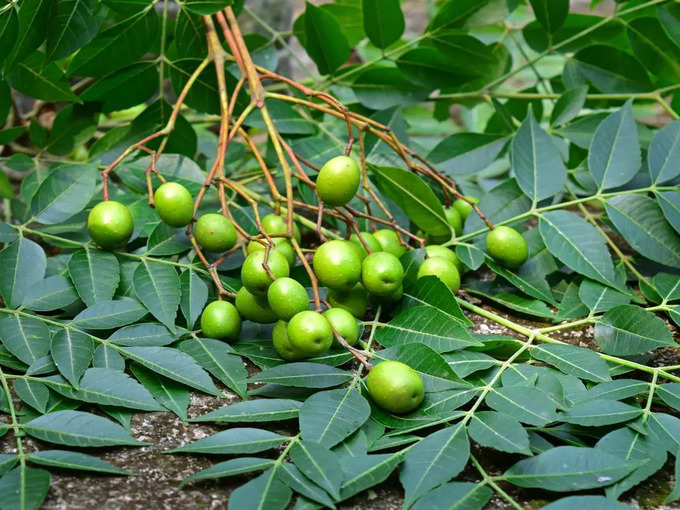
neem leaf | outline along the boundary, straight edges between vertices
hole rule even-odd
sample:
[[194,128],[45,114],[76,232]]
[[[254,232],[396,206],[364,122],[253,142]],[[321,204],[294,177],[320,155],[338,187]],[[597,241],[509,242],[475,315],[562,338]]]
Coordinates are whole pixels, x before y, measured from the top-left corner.
[[279,385],[310,388],[325,388],[339,385],[348,381],[353,375],[340,369],[325,365],[315,363],[303,362],[297,362],[277,366],[264,370],[249,379],[249,382],[274,383]]
[[513,417],[519,421],[532,425],[543,426],[557,419],[555,411],[556,405],[545,393],[537,388],[525,386],[510,386],[497,389],[495,388],[490,392],[486,399],[486,403],[492,408]]
[[521,487],[534,487],[552,491],[565,492],[605,487],[614,483],[628,474],[640,464],[636,462],[628,462],[620,457],[595,448],[584,448],[569,446],[563,446],[554,448],[534,457],[521,460],[507,470],[503,476],[506,481]]
[[209,479],[216,479],[226,477],[239,475],[261,470],[268,468],[274,464],[275,460],[253,457],[238,457],[222,462],[218,463],[208,468],[191,475],[182,481],[180,488],[185,485],[194,481]]
[[48,328],[42,321],[16,315],[11,315],[0,320],[0,337],[4,346],[10,353],[29,366],[50,352],[50,333]]
[[316,65],[320,74],[331,74],[349,58],[351,49],[336,18],[327,11],[307,2],[303,16],[304,36],[301,42]]
[[598,354],[587,348],[564,344],[544,344],[536,345],[531,351],[532,357],[550,364],[567,374],[573,375],[580,378],[596,382],[605,382],[611,380],[606,362],[599,357]]
[[284,442],[289,439],[287,437],[265,430],[253,428],[231,428],[233,429],[224,430],[209,437],[205,438],[175,449],[169,450],[165,453],[193,453],[216,454],[233,454],[254,453],[271,449]]
[[25,295],[33,285],[44,278],[46,263],[46,258],[43,249],[36,243],[22,236],[17,240],[7,245],[0,253],[0,265],[3,269],[0,273],[0,294],[9,308],[17,308],[23,301]]
[[433,490],[418,500],[412,508],[414,510],[429,510],[433,508],[445,508],[448,510],[480,510],[486,507],[487,504],[493,495],[493,491],[483,483],[457,482],[449,482]]
[[245,508],[259,510],[283,510],[287,508],[292,495],[290,488],[279,480],[277,474],[276,470],[272,468],[235,490],[230,494],[228,506],[228,510],[239,510]]
[[364,29],[369,39],[376,47],[384,49],[400,38],[404,30],[404,16],[401,10],[399,0],[362,0]]
[[537,20],[544,28],[547,32],[552,33],[556,32],[564,23],[569,12],[569,0],[530,0],[530,3]]
[[576,404],[565,412],[561,417],[566,423],[572,423],[584,426],[604,426],[631,420],[639,416],[642,412],[641,408],[632,406],[615,400],[595,399]]
[[118,300],[104,301],[100,301],[84,310],[73,318],[72,324],[79,328],[90,330],[106,330],[113,329],[128,325],[137,321],[146,315],[147,311],[136,299],[128,298],[123,298]]
[[21,400],[42,413],[46,412],[46,407],[49,396],[49,391],[45,385],[33,380],[17,379],[14,383],[14,390],[21,399]]
[[316,393],[306,400],[300,410],[299,415],[300,429],[304,440],[318,442],[331,447],[343,440],[357,430],[368,418],[370,414],[370,405],[357,389],[350,388],[325,391]]
[[589,309],[592,313],[605,312],[617,306],[630,303],[630,296],[623,294],[592,280],[584,279],[581,283],[579,289],[579,298]]
[[240,357],[232,354],[233,350],[229,345],[224,342],[213,339],[196,337],[179,343],[179,349],[188,354],[202,367],[207,370],[227,386],[238,394],[243,398],[246,394],[246,387],[247,371]]
[[145,259],[140,262],[135,271],[133,277],[135,294],[148,310],[174,334],[177,308],[180,302],[180,287],[177,272],[173,266],[167,264],[149,261]]
[[205,414],[191,420],[193,422],[264,422],[284,420],[296,418],[302,404],[296,400],[284,399],[257,399],[231,404]]
[[196,272],[191,269],[187,269],[181,273],[180,278],[181,294],[180,307],[187,322],[187,328],[192,329],[203,309],[208,297],[208,285],[200,278]]
[[187,409],[190,403],[190,393],[187,387],[172,380],[161,376],[136,364],[132,364],[130,368],[132,372],[145,388],[149,391],[156,401],[175,414],[180,417],[183,421],[187,422]]
[[649,172],[654,182],[660,184],[671,180],[675,177],[680,174],[680,121],[675,121],[665,126],[656,133],[649,146],[648,155],[648,162]]
[[481,411],[474,414],[470,423],[469,430],[470,437],[480,445],[502,451],[513,453],[519,453],[530,454],[528,434],[518,421],[505,414],[492,411]]
[[94,343],[91,337],[85,333],[71,328],[62,328],[52,338],[50,351],[53,359],[60,372],[73,386],[78,387],[79,381],[89,366],[94,352]]
[[327,491],[333,498],[338,499],[340,486],[343,480],[343,471],[337,456],[323,445],[312,441],[298,441],[292,447],[289,454],[298,469],[314,482]]
[[28,454],[28,459],[32,462],[36,464],[62,469],[70,469],[120,475],[132,475],[132,473],[125,471],[95,457],[83,453],[63,450],[44,450],[35,452]]
[[402,454],[398,452],[392,454],[370,455],[362,455],[355,457],[342,458],[341,462],[344,474],[343,482],[340,491],[340,498],[344,500],[368,488],[372,487],[385,480],[402,460]]
[[588,91],[588,87],[584,85],[576,88],[566,90],[555,103],[551,116],[550,124],[554,126],[559,126],[565,124],[578,116],[584,106]]
[[14,510],[36,510],[42,506],[50,486],[50,473],[45,470],[32,468],[21,465],[3,475],[0,479],[0,495],[2,496],[3,508]]
[[595,326],[595,341],[604,353],[620,356],[636,354],[664,346],[671,346],[676,345],[669,329],[665,322],[654,314],[634,305],[622,305],[607,312]]
[[36,221],[46,224],[60,223],[70,218],[85,208],[94,194],[98,172],[96,166],[91,164],[70,164],[61,165],[50,171],[49,175],[40,185],[31,202],[31,211]]
[[633,507],[629,506],[612,499],[606,498],[603,496],[570,496],[553,502],[543,507],[544,510],[570,510],[574,508],[586,508],[590,510],[629,510]]
[[23,306],[27,309],[35,311],[51,311],[66,307],[78,300],[78,296],[72,284],[66,277],[59,275],[55,275],[35,283],[25,294]]
[[[295,465],[285,461],[281,466],[281,470],[277,474],[283,482],[295,492],[316,503],[309,503],[314,505],[317,503],[330,508],[335,508],[333,501],[325,490],[320,487],[304,475]],[[340,464],[334,465],[340,470]]]
[[111,253],[86,247],[77,251],[70,258],[68,264],[69,275],[82,301],[89,306],[101,301],[111,300],[119,283],[120,275],[120,267],[117,257]]

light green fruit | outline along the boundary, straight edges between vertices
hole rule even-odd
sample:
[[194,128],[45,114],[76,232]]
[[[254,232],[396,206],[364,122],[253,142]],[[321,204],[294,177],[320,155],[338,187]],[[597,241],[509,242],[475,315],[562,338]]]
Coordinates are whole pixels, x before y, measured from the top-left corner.
[[244,319],[263,324],[276,322],[278,318],[269,305],[267,298],[265,296],[253,294],[244,286],[239,289],[235,301],[236,308],[240,314]]
[[422,403],[424,396],[424,385],[418,373],[406,364],[396,361],[382,361],[371,369],[365,380],[369,395],[378,406],[394,414],[404,414],[414,410]]
[[321,200],[326,204],[333,206],[342,206],[349,202],[354,196],[358,190],[360,183],[360,169],[356,162],[351,158],[347,156],[337,156],[326,162],[320,170],[316,180],[317,192]]
[[119,202],[110,200],[101,202],[94,207],[90,212],[88,216],[88,230],[91,237],[99,246],[105,249],[115,249],[125,246],[131,235],[134,227],[132,215],[126,206]]
[[206,306],[202,313],[200,321],[203,334],[205,337],[219,339],[236,339],[240,333],[241,325],[241,318],[235,306],[228,302],[224,301],[214,301]]
[[526,242],[520,233],[516,230],[510,227],[504,226],[498,226],[486,235],[486,244],[488,252],[492,257],[502,265],[511,268],[516,268],[523,264],[528,258],[528,248]]
[[[328,321],[334,330],[351,346],[355,345],[358,340],[359,334],[359,329],[358,324],[354,316],[347,310],[340,308],[330,308],[323,313],[323,315]],[[335,337],[332,344],[340,347],[340,344]]]
[[203,215],[198,219],[194,228],[194,234],[198,243],[207,251],[217,253],[221,253],[230,249],[236,244],[237,238],[237,233],[235,228],[229,219],[220,214],[214,213],[209,213]]
[[368,299],[367,294],[361,284],[356,284],[352,289],[344,291],[335,289],[329,289],[327,296],[328,300],[332,307],[345,309],[355,317],[359,319],[363,318],[366,313]]
[[190,222],[193,217],[193,209],[194,207],[193,198],[188,190],[181,184],[174,182],[166,182],[157,189],[154,194],[154,204],[157,211],[162,220],[167,224],[177,228],[185,226]]
[[[292,245],[288,239],[279,237],[271,238],[275,246],[275,250],[282,254],[286,259],[291,268],[295,265],[295,252]],[[264,251],[266,246],[257,241],[253,240],[248,243],[247,249],[247,253],[250,254],[256,251]],[[266,239],[261,240],[266,243]]]
[[454,229],[456,236],[461,235],[463,230],[463,220],[459,212],[455,207],[449,207],[445,209],[445,213],[446,219],[450,226]]
[[377,296],[388,296],[394,293],[402,283],[404,275],[403,268],[398,258],[391,254],[386,252],[378,252],[369,255],[365,258],[362,264],[362,282],[365,289],[370,293]]
[[309,309],[309,297],[303,285],[291,278],[286,277],[276,279],[269,287],[267,293],[267,297],[269,305],[279,319],[289,321],[296,313]]
[[[473,206],[464,200],[459,198],[454,201],[453,206],[459,213],[464,222],[473,210]],[[478,198],[471,196],[466,195],[466,197],[474,203],[478,203]]]
[[315,273],[322,285],[335,289],[348,290],[358,283],[361,276],[361,260],[355,246],[348,241],[342,240],[332,240],[324,243],[318,247],[313,258],[313,268]]
[[[287,234],[287,217],[282,217],[272,213],[265,216],[261,219],[261,224],[264,231],[268,234]],[[293,221],[293,234],[298,243],[301,241],[301,233],[297,224]]]
[[417,273],[418,278],[431,275],[435,276],[441,280],[454,293],[458,291],[460,287],[460,275],[456,266],[451,260],[441,257],[435,257],[427,257],[421,265]]
[[441,257],[451,261],[455,264],[459,271],[459,273],[463,271],[464,266],[457,255],[454,251],[444,246],[438,245],[430,245],[426,247],[426,252],[428,257]]
[[307,310],[298,313],[292,317],[288,324],[287,328],[288,338],[292,348],[307,357],[317,356],[327,351],[332,344],[333,340],[333,334],[329,321],[321,314],[314,311]]
[[395,231],[390,229],[382,229],[373,233],[373,237],[378,241],[383,251],[393,254],[398,258],[402,256],[408,249],[400,243],[399,237]]
[[[372,234],[368,232],[361,232],[361,237],[371,251],[372,253],[382,251],[382,247]],[[359,238],[355,233],[350,236],[350,242],[355,245],[362,261],[368,254],[368,253],[361,242]]]
[[[241,277],[242,283],[251,293],[263,295],[266,292],[270,284],[274,281],[266,270],[264,265],[266,252],[264,250],[257,251],[247,256],[243,263],[241,270]],[[275,278],[277,278],[289,276],[289,266],[284,256],[276,250],[271,250],[268,255],[267,266]]]
[[293,361],[304,359],[306,356],[294,348],[290,343],[288,336],[287,327],[288,323],[284,321],[280,320],[275,325],[272,332],[272,342],[275,349],[284,360]]

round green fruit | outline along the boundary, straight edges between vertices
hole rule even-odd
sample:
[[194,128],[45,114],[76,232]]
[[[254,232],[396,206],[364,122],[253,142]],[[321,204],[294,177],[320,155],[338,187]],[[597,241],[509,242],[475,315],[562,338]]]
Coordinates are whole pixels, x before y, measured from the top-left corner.
[[456,236],[461,235],[463,230],[463,219],[461,215],[457,209],[453,207],[445,208],[445,213],[446,219],[450,226],[454,229]]
[[292,317],[287,326],[288,339],[293,349],[297,351],[306,357],[317,356],[327,351],[332,344],[333,340],[333,334],[329,321],[321,314],[314,311],[307,310],[298,313]]
[[357,283],[352,289],[345,291],[333,289],[328,290],[327,298],[332,307],[345,309],[355,317],[360,319],[364,317],[367,307],[367,295],[362,285]]
[[[350,345],[355,345],[358,340],[359,334],[359,329],[358,324],[354,316],[346,310],[341,308],[330,308],[323,313],[323,315],[328,321],[334,330]],[[340,347],[340,344],[334,336],[333,344]]]
[[321,200],[326,204],[333,206],[342,206],[349,202],[354,196],[358,190],[360,183],[360,170],[358,165],[353,159],[347,156],[337,156],[326,162],[320,170],[316,180],[317,192]]
[[424,397],[424,385],[418,373],[406,364],[396,361],[383,361],[372,368],[365,380],[369,395],[378,406],[394,414],[404,414],[415,410],[421,403]]
[[236,308],[240,314],[244,319],[263,324],[276,322],[278,318],[274,311],[270,307],[268,301],[265,296],[252,294],[246,287],[241,287],[236,296],[235,302]]
[[404,276],[403,268],[398,258],[391,254],[386,252],[378,252],[369,255],[363,260],[361,273],[363,286],[368,292],[377,296],[388,296],[397,291],[401,284]]
[[[380,244],[371,233],[365,232],[360,232],[361,238],[371,251],[373,253],[378,252],[383,250]],[[360,255],[362,261],[368,254],[362,243],[359,238],[355,233],[350,236],[350,242],[356,246]]]
[[435,276],[441,280],[453,293],[457,292],[460,287],[460,274],[455,264],[450,260],[446,258],[436,256],[434,257],[429,257],[424,260],[419,269],[417,275],[418,278],[431,275]]
[[232,248],[236,244],[237,238],[237,233],[235,228],[229,219],[220,214],[214,213],[209,213],[201,216],[197,221],[194,228],[194,234],[198,243],[207,251],[211,252],[220,253],[224,252]]
[[395,231],[390,229],[382,229],[373,233],[373,237],[377,240],[381,247],[381,251],[385,251],[394,255],[398,258],[406,252],[407,248],[401,244],[399,237]]
[[94,207],[90,212],[88,218],[88,230],[91,237],[99,246],[105,249],[112,249],[119,248],[125,245],[132,234],[134,225],[132,215],[126,206],[119,202],[110,200],[101,202]]
[[305,356],[294,348],[289,341],[287,329],[287,322],[280,320],[274,326],[272,334],[272,342],[275,349],[284,360],[293,361],[303,359]]
[[309,309],[309,297],[303,285],[291,278],[286,277],[276,279],[270,286],[267,291],[267,297],[269,305],[279,319],[289,321],[296,313]]
[[[275,247],[274,249],[282,254],[286,259],[290,267],[295,266],[295,252],[292,245],[288,239],[280,237],[271,238]],[[264,251],[266,246],[257,241],[253,240],[248,243],[247,249],[247,253],[250,254],[256,251]],[[266,239],[261,240],[266,243]]]
[[[241,270],[241,278],[243,285],[252,293],[261,295],[265,293],[272,282],[274,281],[267,272],[264,266],[265,256],[265,250],[257,251],[247,256],[243,263]],[[287,277],[289,274],[289,265],[284,256],[276,250],[270,250],[268,258],[267,265],[275,278]]]
[[428,257],[441,257],[451,261],[455,264],[459,271],[459,274],[463,269],[463,265],[456,253],[452,250],[444,246],[438,245],[430,245],[426,247],[426,252]]
[[[453,206],[459,213],[464,222],[473,210],[473,208],[471,204],[464,200],[459,198],[453,202]],[[478,199],[475,197],[466,195],[466,198],[474,203],[478,203]]]
[[487,234],[486,240],[486,244],[488,252],[492,257],[502,265],[511,268],[516,268],[523,264],[528,258],[528,248],[526,242],[520,233],[516,230],[510,227],[504,226],[497,226]]
[[342,240],[332,240],[324,243],[318,247],[313,258],[313,269],[321,284],[333,289],[349,290],[358,282],[361,276],[361,261],[358,251],[354,245],[348,241]]
[[[261,224],[264,231],[268,234],[287,234],[287,220],[288,219],[272,213],[265,216],[261,219]],[[293,234],[298,243],[301,241],[301,233],[299,228],[295,222],[293,224]]]
[[235,306],[226,301],[214,301],[205,307],[202,313],[200,321],[203,334],[206,337],[220,339],[236,339],[240,333],[241,325],[241,318]]
[[177,228],[185,226],[192,220],[194,207],[193,198],[189,192],[183,185],[173,182],[166,182],[157,189],[154,194],[154,204],[157,211],[162,220],[169,225]]

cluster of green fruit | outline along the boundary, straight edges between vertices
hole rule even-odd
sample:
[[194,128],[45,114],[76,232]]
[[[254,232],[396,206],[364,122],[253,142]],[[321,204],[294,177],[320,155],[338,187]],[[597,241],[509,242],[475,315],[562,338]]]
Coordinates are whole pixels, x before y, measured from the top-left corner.
[[[285,360],[298,360],[321,355],[333,345],[354,346],[360,337],[357,319],[364,318],[369,298],[381,303],[394,303],[402,297],[404,272],[400,258],[407,250],[396,231],[388,229],[352,234],[348,240],[327,240],[315,250],[312,263],[314,273],[320,284],[328,289],[327,298],[330,308],[323,312],[310,310],[310,298],[304,285],[288,276],[296,261],[296,251],[287,234],[288,228],[286,218],[270,213],[260,220],[265,239],[252,239],[247,246],[247,255],[241,267],[242,286],[236,295],[234,304],[223,300],[213,301],[203,309],[200,321],[203,334],[207,337],[232,340],[240,335],[242,318],[259,323],[276,323],[271,337],[275,348]],[[382,362],[370,371],[366,381],[369,393],[378,405],[392,412],[403,413],[415,409],[423,399],[423,383],[416,371],[399,362]],[[345,205],[354,197],[360,184],[360,170],[355,161],[346,155],[330,159],[321,169],[316,180],[317,194],[323,203],[333,206]],[[112,249],[125,245],[133,232],[133,219],[128,209],[121,203],[108,200],[93,207],[88,219],[88,229],[93,240],[103,248]],[[179,183],[165,182],[154,192],[154,204],[161,220],[176,228],[189,225],[194,218],[194,201],[189,191]],[[209,213],[199,217],[194,226],[194,235],[200,246],[208,252],[222,253],[235,247],[239,237],[231,221],[221,214]],[[426,257],[419,268],[417,277],[436,276],[454,292],[459,290],[461,273],[464,267],[454,251],[438,243],[426,246]],[[516,267],[527,259],[527,247],[521,235],[510,227],[497,227],[487,235],[487,247],[490,255],[508,267]],[[473,207],[467,200],[458,199],[445,212],[452,231],[459,235]],[[294,223],[293,237],[298,244],[302,233]]]

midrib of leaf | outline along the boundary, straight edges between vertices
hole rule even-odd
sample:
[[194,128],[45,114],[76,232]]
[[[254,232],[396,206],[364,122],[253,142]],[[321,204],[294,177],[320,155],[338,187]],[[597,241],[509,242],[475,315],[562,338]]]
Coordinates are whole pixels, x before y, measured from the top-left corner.
[[31,355],[33,359],[37,359],[32,349],[24,330],[23,324],[21,320],[17,317],[15,315],[15,319],[17,324],[20,331],[21,337],[27,349]]
[[[73,0],[73,7],[70,13],[66,17],[66,22],[64,25],[59,37],[56,41],[54,48],[58,48],[60,43],[67,31],[69,27],[71,21],[81,1],[82,0]],[[61,3],[66,3],[65,1]]]
[[603,380],[601,376],[587,369],[582,366],[576,364],[567,358],[560,356],[550,351],[546,351],[542,349],[540,345],[537,345],[533,347],[546,353],[550,356],[555,358],[561,361],[565,364],[572,367],[589,374],[597,380],[604,382],[607,380]]
[[606,327],[616,331],[623,333],[627,335],[632,335],[659,345],[659,346],[668,345],[672,345],[667,343],[658,341],[652,337],[644,336],[644,334],[631,331],[623,329],[610,323],[604,324],[605,328]]
[[515,475],[513,474],[502,477],[507,480],[512,479],[539,478],[566,478],[576,476],[589,475],[593,475],[619,470],[623,467],[619,464],[619,465],[593,470],[583,471],[583,470],[564,473],[535,473],[523,475]]
[[[307,26],[311,25],[313,29],[317,41],[323,41],[323,37],[315,23],[310,23],[308,18],[306,24]],[[324,45],[323,42],[320,45],[321,51],[320,53],[324,62],[326,69],[331,73],[331,67],[328,59],[325,52],[323,50]]]
[[[328,479],[325,472],[312,456],[309,453],[303,442],[298,442],[297,444],[303,451],[305,455],[309,460],[317,471],[322,475],[323,479],[327,482],[329,487],[333,487],[333,483]],[[335,492],[337,493],[337,489]]]
[[536,413],[532,410],[528,408],[521,405],[507,396],[500,392],[494,388],[489,389],[496,395],[510,403],[515,407],[536,417],[542,422],[546,421],[546,417]]
[[333,422],[339,411],[339,410],[343,405],[345,401],[349,396],[351,391],[354,391],[354,385],[348,387],[343,396],[341,400],[336,407],[333,413],[329,419],[320,436],[321,440],[318,442],[322,442],[330,426]]
[[[45,379],[31,377],[26,379],[43,383],[49,386],[63,387],[68,391],[72,391],[76,393],[82,393],[86,395],[95,395],[110,400],[121,402],[125,402],[133,404],[138,404],[132,409],[139,409],[138,405],[144,405],[145,410],[149,406],[143,402],[122,397],[121,396],[104,393],[87,388],[80,387],[75,388],[71,385]],[[130,406],[122,405],[122,407],[128,407]]]
[[353,478],[346,481],[341,485],[341,489],[351,485],[352,484],[369,475],[383,466],[392,462],[393,458],[398,456],[403,458],[404,450],[394,453],[389,457],[382,461],[376,464],[368,470],[362,472],[358,475]]
[[508,437],[498,433],[496,430],[489,426],[482,420],[473,415],[472,419],[476,420],[480,424],[489,431],[495,436],[511,444],[516,447],[520,451],[522,451],[522,447],[513,441]]
[[[151,4],[146,8],[144,10],[134,14],[113,27],[109,30],[114,30],[115,28],[125,24],[129,21],[133,20],[129,25],[109,39],[106,44],[102,45],[97,52],[92,54],[88,60],[84,64],[86,65],[97,59],[102,52],[112,46],[119,44],[119,40],[126,34],[132,30],[134,30],[137,24],[140,20],[144,19],[148,11],[148,9],[153,7],[153,4]],[[80,64],[79,68],[83,66]],[[73,70],[77,72],[77,69]]]
[[[52,90],[57,92],[60,94],[64,94],[65,90],[58,87],[57,88],[57,84],[47,80],[47,78],[38,73],[31,68],[27,66],[23,63],[17,64],[24,68],[34,75],[34,77],[40,81],[44,84],[48,85]],[[65,88],[72,97],[73,94],[69,87]]]
[[650,47],[668,64],[669,64],[674,68],[676,72],[680,72],[680,66],[675,62],[672,59],[668,58],[668,52],[661,49],[652,41],[645,35],[628,24],[626,28],[634,32]]
[[[131,440],[121,438],[105,436],[95,436],[78,433],[70,431],[66,432],[58,432],[48,428],[38,427],[28,424],[24,426],[30,430],[40,431],[51,435],[73,437],[78,438],[104,440],[110,441],[114,441],[121,444],[123,440],[124,441],[129,444]],[[145,444],[144,442],[139,444]]]
[[88,177],[87,172],[81,172],[74,181],[73,181],[64,189],[56,196],[50,201],[48,202],[46,206],[41,208],[41,211],[35,216],[39,216],[51,207],[68,192],[75,186],[81,182],[84,179]]
[[595,65],[581,61],[579,61],[579,65],[589,68],[599,73],[608,75],[626,83],[626,84],[634,86],[638,83],[634,81],[623,75],[617,73],[613,71],[599,67]]
[[[474,393],[480,391],[480,389],[475,387],[470,389],[462,389],[459,391],[456,389],[454,389],[455,393],[448,397],[444,399],[432,403],[432,405],[423,408],[424,411],[441,406],[444,403],[456,398],[458,398],[463,394],[470,393]],[[444,379],[440,379],[449,382],[451,381]]]
[[24,30],[21,34],[21,36],[17,42],[15,49],[15,52],[21,49],[27,36],[29,35],[31,27],[35,24],[35,20],[38,15],[41,11],[42,6],[43,4],[43,0],[41,0],[35,9],[34,9],[32,18],[30,20]]
[[622,109],[620,112],[620,119],[617,127],[616,132],[612,146],[607,159],[607,163],[604,169],[602,180],[601,184],[599,186],[598,191],[600,191],[604,188],[607,183],[607,177],[618,142],[620,133],[624,122],[625,117],[624,112],[626,111]]
[[675,136],[672,143],[670,148],[667,152],[666,156],[662,165],[653,183],[658,183],[659,178],[662,178],[667,165],[669,162],[678,143],[680,143],[680,131],[678,131]]
[[432,210],[430,206],[422,201],[417,197],[411,193],[408,189],[403,187],[398,181],[393,180],[391,176],[389,176],[382,172],[380,172],[380,175],[391,183],[401,191],[410,197],[424,208],[429,212],[436,218],[441,222],[448,227],[448,224],[445,219],[438,215],[436,211]]
[[624,415],[641,413],[644,411],[641,409],[629,409],[627,410],[623,410],[612,412],[601,413],[597,414],[577,415],[570,416],[575,419],[586,419],[606,417],[613,416],[622,416]]

